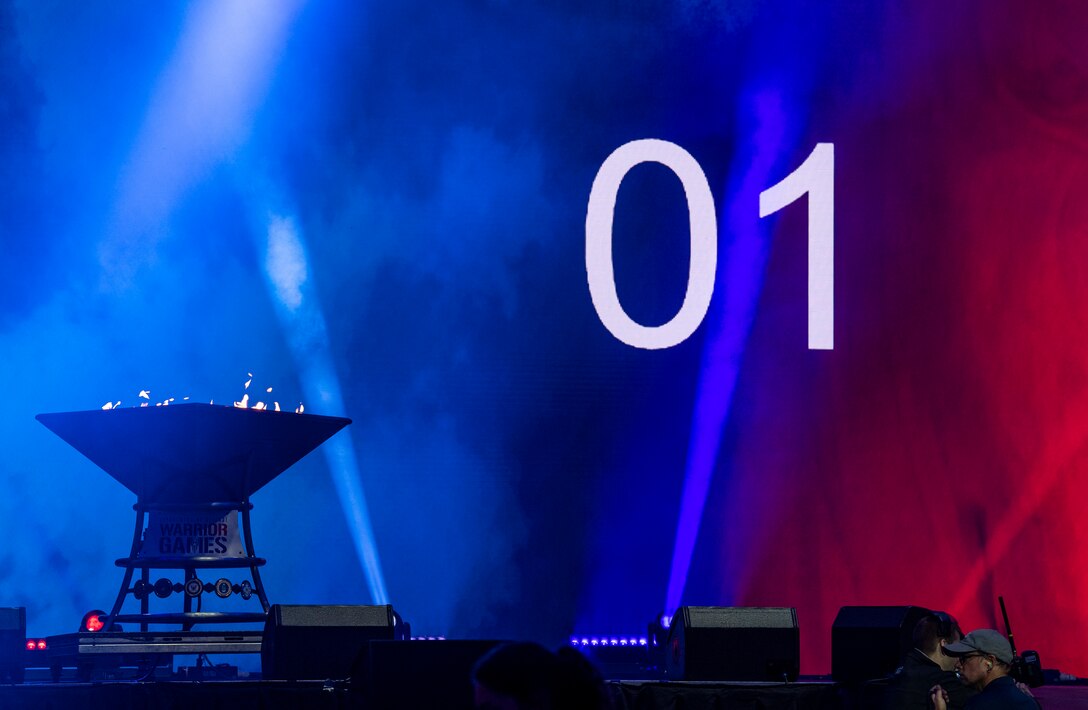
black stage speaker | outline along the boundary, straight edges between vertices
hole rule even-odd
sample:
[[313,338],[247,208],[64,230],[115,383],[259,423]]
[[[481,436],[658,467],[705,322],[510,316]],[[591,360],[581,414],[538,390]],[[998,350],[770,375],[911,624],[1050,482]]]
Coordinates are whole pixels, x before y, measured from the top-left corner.
[[0,683],[22,683],[24,679],[26,659],[26,616],[25,607],[0,608]]
[[913,645],[912,636],[916,623],[931,612],[926,608],[914,606],[844,606],[840,610],[832,626],[832,676],[835,681],[843,683],[853,683],[882,678],[894,672],[901,664],[903,658]]
[[269,611],[264,628],[261,649],[262,678],[288,680],[311,680],[346,679],[352,671],[352,665],[371,639],[393,639],[395,634],[393,606],[329,606],[273,605]]
[[666,669],[669,680],[706,680],[773,681],[796,680],[799,672],[800,649],[796,610],[791,608],[730,607],[681,607],[672,620],[666,647]]
[[474,710],[475,702],[471,671],[477,661],[501,642],[493,640],[409,640],[405,641],[374,641],[369,644],[368,673],[364,676],[356,671],[352,673],[353,687],[357,677],[365,679],[368,708],[411,708],[415,710]]

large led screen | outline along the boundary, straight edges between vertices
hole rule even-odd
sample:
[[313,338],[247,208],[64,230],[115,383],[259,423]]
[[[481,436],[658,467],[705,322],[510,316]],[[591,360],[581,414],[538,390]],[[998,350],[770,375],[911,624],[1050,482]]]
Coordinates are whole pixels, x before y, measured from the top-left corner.
[[392,604],[419,635],[566,642],[572,634],[645,634],[649,622],[684,605],[795,606],[801,630],[802,673],[830,672],[832,619],[842,605],[920,605],[953,613],[966,628],[1003,628],[996,599],[1004,597],[1020,646],[1038,649],[1046,666],[1088,673],[1081,642],[1088,630],[1088,196],[1088,11],[1081,3],[684,0],[669,2],[119,2],[0,0],[0,382],[3,453],[0,457],[0,606],[27,606],[28,628],[37,635],[74,631],[85,611],[112,604],[132,535],[132,494],[34,420],[36,413],[205,402],[350,417],[351,426],[253,495],[253,535],[272,602]]

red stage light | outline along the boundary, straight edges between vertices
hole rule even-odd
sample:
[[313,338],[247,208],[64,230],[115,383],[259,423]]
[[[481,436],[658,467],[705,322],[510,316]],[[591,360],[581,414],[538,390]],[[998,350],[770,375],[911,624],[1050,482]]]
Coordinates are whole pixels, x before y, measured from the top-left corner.
[[36,646],[34,640],[30,639],[29,638],[26,642],[26,650],[30,651],[35,650]]
[[94,632],[100,631],[105,627],[101,617],[105,616],[105,612],[100,610],[93,610],[86,613],[83,618],[80,629],[81,631]]
[[46,650],[47,648],[47,644],[46,640],[42,639],[37,642],[37,650]]

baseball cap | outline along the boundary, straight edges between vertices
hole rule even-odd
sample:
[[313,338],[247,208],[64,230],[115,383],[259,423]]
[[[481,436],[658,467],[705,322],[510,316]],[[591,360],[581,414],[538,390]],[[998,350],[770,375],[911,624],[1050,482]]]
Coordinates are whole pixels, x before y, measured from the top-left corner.
[[945,645],[942,650],[946,655],[960,656],[975,652],[992,655],[998,660],[1006,664],[1010,664],[1014,658],[1011,646],[1007,638],[998,631],[991,629],[978,629],[969,633],[958,642]]

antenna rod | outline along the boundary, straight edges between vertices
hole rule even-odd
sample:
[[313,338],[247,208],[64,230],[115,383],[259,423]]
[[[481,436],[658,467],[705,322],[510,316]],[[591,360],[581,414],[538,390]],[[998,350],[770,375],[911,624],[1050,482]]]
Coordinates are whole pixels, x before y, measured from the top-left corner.
[[1016,655],[1016,649],[1011,628],[1003,599],[1003,597],[999,595],[999,603],[1012,653],[1015,659]]

